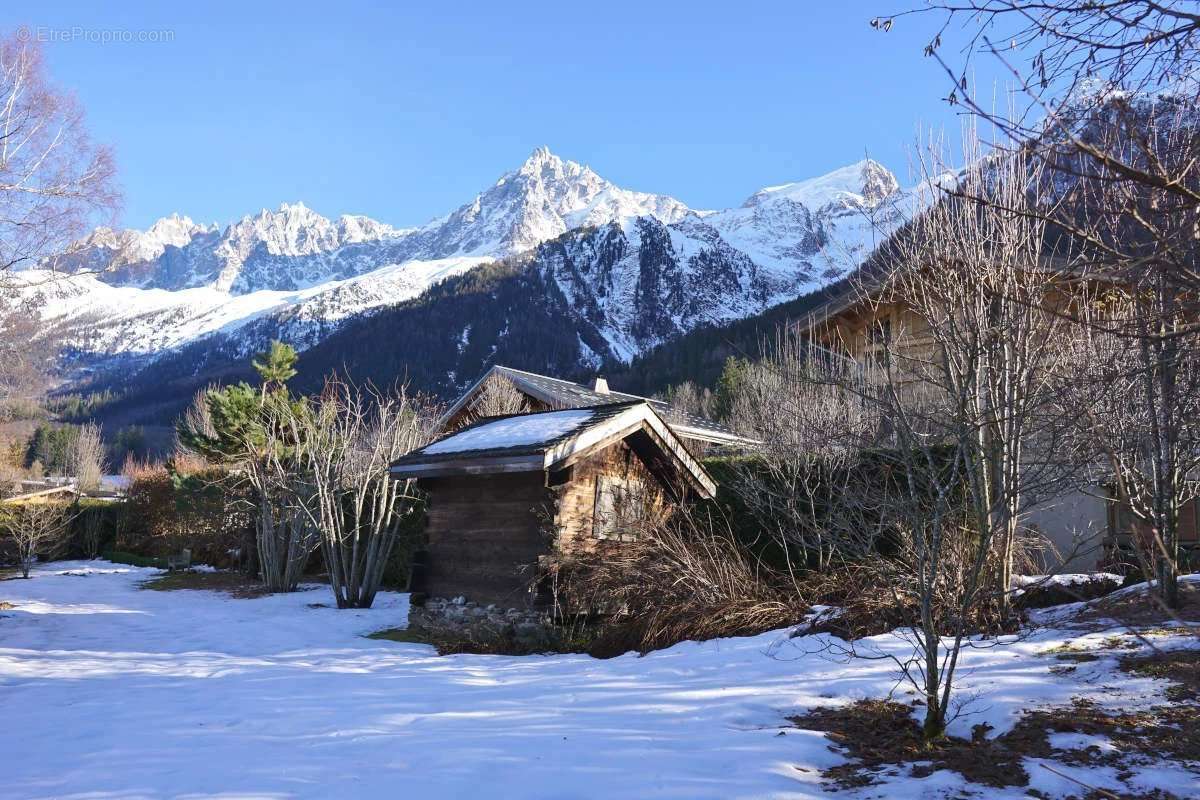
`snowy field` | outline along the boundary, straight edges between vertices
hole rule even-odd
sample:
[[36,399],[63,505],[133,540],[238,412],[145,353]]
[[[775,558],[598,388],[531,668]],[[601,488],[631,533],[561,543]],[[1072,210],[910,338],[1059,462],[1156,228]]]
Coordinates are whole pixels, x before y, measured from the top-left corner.
[[[57,562],[37,569],[32,580],[0,581],[0,599],[14,606],[0,611],[1,796],[15,798],[555,798],[801,798],[830,796],[819,770],[842,760],[819,733],[797,730],[786,719],[816,706],[887,695],[897,684],[888,660],[842,663],[821,652],[824,635],[789,640],[784,633],[681,645],[657,653],[598,661],[585,656],[504,657],[470,656],[437,657],[427,646],[366,639],[362,634],[404,623],[407,596],[383,593],[370,611],[337,611],[326,587],[252,600],[206,591],[147,592],[136,587],[159,571],[91,562]],[[962,736],[985,720],[1002,734],[1022,710],[1083,696],[1103,705],[1163,702],[1164,682],[1117,672],[1110,657],[1083,664],[1071,675],[1052,673],[1056,660],[1039,653],[1068,640],[1099,643],[1111,633],[1043,630],[1017,643],[966,652],[962,688],[976,697],[951,731]],[[998,790],[967,785],[957,773],[941,771],[835,795],[845,797],[1027,797],[1027,789]],[[1168,788],[1180,797],[1200,795],[1194,774],[1162,764],[1133,778],[1133,786]],[[1031,787],[1056,798],[1084,791],[1028,758]],[[1111,784],[1104,771],[1053,764],[1053,769],[1100,786]],[[897,653],[903,648],[893,637],[877,637],[868,644]]]

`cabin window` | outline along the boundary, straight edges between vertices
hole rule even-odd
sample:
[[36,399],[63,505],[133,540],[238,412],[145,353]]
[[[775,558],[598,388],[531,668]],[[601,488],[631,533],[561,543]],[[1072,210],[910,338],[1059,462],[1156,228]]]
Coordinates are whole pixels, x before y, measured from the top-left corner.
[[623,541],[635,541],[637,536],[632,524],[638,516],[638,505],[643,497],[642,486],[639,481],[605,476],[601,476],[596,479],[593,518],[593,534],[596,538]]

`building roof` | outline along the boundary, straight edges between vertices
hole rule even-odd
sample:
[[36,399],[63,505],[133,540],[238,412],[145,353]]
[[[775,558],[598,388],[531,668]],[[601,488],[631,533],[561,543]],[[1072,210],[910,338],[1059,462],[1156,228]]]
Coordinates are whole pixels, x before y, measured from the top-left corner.
[[397,460],[391,467],[392,474],[403,477],[434,477],[566,469],[580,459],[623,439],[637,439],[633,443],[645,458],[653,456],[672,465],[702,496],[711,497],[715,492],[715,483],[701,464],[692,457],[673,430],[646,401],[631,401],[481,419]]
[[494,375],[506,378],[519,390],[554,407],[577,408],[638,402],[647,403],[679,436],[724,444],[752,444],[753,440],[739,435],[726,426],[680,410],[661,400],[615,391],[599,392],[582,384],[497,365],[492,367],[471,386],[450,408],[443,417],[443,421],[448,420],[464,407],[486,380]]

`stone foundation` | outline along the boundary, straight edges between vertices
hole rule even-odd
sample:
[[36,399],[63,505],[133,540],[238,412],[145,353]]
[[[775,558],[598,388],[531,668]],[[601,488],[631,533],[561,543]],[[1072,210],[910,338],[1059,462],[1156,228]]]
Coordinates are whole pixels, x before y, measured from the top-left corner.
[[426,598],[423,605],[411,607],[409,617],[409,627],[446,631],[469,638],[492,637],[510,637],[519,643],[533,646],[550,642],[553,638],[555,629],[547,612],[528,609],[501,608],[493,604],[484,606],[461,597],[450,598]]

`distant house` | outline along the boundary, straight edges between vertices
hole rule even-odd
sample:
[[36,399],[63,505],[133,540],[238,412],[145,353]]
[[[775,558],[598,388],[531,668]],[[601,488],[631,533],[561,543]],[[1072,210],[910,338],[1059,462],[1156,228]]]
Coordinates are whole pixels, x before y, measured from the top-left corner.
[[693,452],[702,452],[712,447],[743,448],[752,445],[753,441],[737,434],[726,426],[680,410],[663,401],[611,390],[603,377],[597,377],[588,385],[573,382],[501,366],[494,366],[485,373],[447,410],[442,419],[443,429],[452,430],[491,414],[487,411],[480,412],[479,406],[485,399],[489,389],[499,382],[511,387],[525,400],[521,410],[531,412],[639,402],[647,403],[655,412]]
[[[925,322],[909,305],[899,301],[883,302],[876,292],[879,285],[868,282],[866,292],[850,285],[795,323],[796,329],[815,350],[863,367],[880,361],[886,350],[903,357],[896,369],[903,381],[906,375],[904,364],[925,362],[934,357],[936,344]],[[1129,532],[1120,526],[1113,501],[1105,499],[1106,489],[1092,486],[1089,490],[1071,489],[1056,497],[1043,499],[1025,514],[1025,526],[1044,535],[1066,559],[1065,565],[1048,553],[1045,566],[1077,570],[1095,570],[1106,552]],[[1065,295],[1049,298],[1052,302],[1065,303]],[[1037,454],[1038,457],[1052,458],[1052,454]]]
[[662,506],[715,495],[715,482],[653,402],[631,400],[479,419],[398,460],[390,469],[397,478],[415,478],[428,493],[427,542],[423,576],[414,576],[414,591],[445,598],[461,597],[510,609],[538,604],[539,565],[546,556],[576,552],[630,535],[621,525],[623,511],[634,502]]
[[81,496],[73,485],[63,485],[37,489],[3,498],[3,503],[12,504],[28,504],[35,505],[39,504],[68,503],[73,502]]

